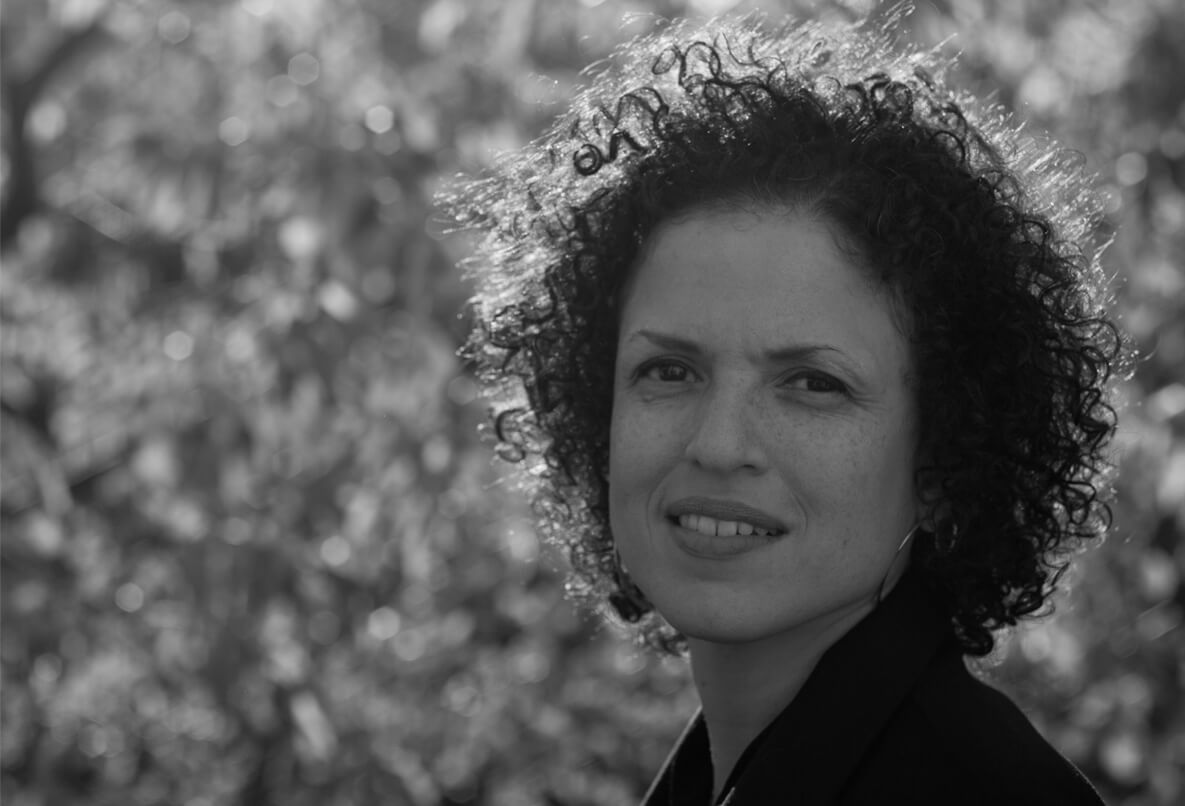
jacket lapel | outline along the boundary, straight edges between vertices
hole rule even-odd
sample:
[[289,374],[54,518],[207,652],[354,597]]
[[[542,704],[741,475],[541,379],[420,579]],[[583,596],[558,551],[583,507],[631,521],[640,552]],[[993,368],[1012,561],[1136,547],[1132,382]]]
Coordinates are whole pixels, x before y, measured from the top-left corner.
[[776,718],[737,784],[733,804],[765,803],[774,794],[782,802],[811,805],[834,802],[865,753],[936,653],[950,629],[911,574],[907,574],[882,604],[826,652],[792,703]]
[[711,786],[710,752],[706,727],[701,711],[697,710],[665,762],[660,773],[652,784],[642,802],[644,806],[670,806],[674,804],[695,804],[701,796],[706,798]]

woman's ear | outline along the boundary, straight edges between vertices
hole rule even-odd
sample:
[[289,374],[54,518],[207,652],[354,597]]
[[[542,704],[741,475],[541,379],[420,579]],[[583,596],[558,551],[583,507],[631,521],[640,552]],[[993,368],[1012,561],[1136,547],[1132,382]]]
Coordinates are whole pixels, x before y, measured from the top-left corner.
[[950,505],[943,495],[941,479],[936,470],[925,469],[918,471],[916,476],[917,500],[915,520],[924,531],[935,533],[939,524],[949,521],[951,516]]

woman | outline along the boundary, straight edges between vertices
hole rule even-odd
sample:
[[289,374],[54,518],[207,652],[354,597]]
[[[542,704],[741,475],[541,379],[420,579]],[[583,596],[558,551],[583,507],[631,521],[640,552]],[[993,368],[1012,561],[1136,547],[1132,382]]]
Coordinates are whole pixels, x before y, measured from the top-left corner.
[[610,610],[663,651],[687,653],[702,706],[645,799],[647,804],[1100,803],[1086,779],[1046,743],[1009,699],[968,675],[963,658],[989,654],[998,630],[1044,609],[1071,553],[1107,526],[1105,449],[1115,427],[1107,390],[1124,360],[1123,344],[1107,314],[1091,227],[1099,208],[1087,182],[1052,147],[1022,138],[1001,113],[946,90],[935,54],[896,53],[886,37],[857,27],[788,26],[771,33],[753,20],[696,28],[684,22],[633,42],[616,56],[544,138],[450,199],[454,215],[488,234],[474,262],[478,324],[468,352],[499,396],[494,431],[505,456],[529,465],[544,529],[571,555],[573,593]]

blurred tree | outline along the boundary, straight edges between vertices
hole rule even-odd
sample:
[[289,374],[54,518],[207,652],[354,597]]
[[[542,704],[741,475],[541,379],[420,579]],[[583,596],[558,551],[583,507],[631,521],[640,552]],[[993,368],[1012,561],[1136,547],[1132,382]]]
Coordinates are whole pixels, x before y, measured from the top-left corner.
[[[431,210],[432,191],[457,170],[476,171],[541,130],[569,96],[582,67],[649,24],[646,14],[744,12],[752,3],[702,0],[465,3],[461,0],[9,0],[0,26],[4,124],[0,296],[0,528],[3,799],[14,804],[624,803],[638,798],[694,705],[682,665],[641,655],[564,604],[559,564],[536,540],[521,499],[475,436],[482,406],[454,351],[465,333],[465,286],[452,267],[467,245],[441,233]],[[1181,86],[1185,10],[1170,0],[989,4],[951,0],[917,10],[907,33],[931,44],[957,32],[965,79],[1083,150],[1112,192],[1107,221],[1120,232],[1109,255],[1127,325],[1147,357],[1130,386],[1116,536],[1083,566],[1075,595],[1051,620],[1020,632],[991,671],[1116,804],[1170,804],[1184,794],[1185,720],[1181,697],[1185,463],[1185,92]],[[872,3],[765,3],[766,10],[854,16]]]

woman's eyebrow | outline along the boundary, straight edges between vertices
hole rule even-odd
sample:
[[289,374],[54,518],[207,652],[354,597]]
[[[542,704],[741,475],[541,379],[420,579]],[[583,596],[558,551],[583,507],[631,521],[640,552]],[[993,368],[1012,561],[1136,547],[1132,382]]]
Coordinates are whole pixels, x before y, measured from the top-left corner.
[[694,355],[699,355],[704,352],[697,343],[685,338],[648,329],[640,329],[631,334],[626,340],[627,344],[639,339],[645,340],[663,349]]
[[844,349],[830,344],[822,343],[803,343],[772,349],[764,353],[763,357],[768,365],[776,366],[804,362],[826,360],[830,366],[845,372],[850,380],[865,376],[875,362],[871,355]]
[[[778,347],[763,351],[762,359],[771,364],[784,363],[827,356],[858,364],[855,357],[835,346],[824,343],[803,343]],[[643,340],[663,349],[690,355],[702,355],[704,351],[699,344],[687,338],[649,329],[639,329],[631,334],[623,343],[628,344],[636,340]]]
[[763,356],[768,363],[783,363],[799,360],[815,358],[826,355],[833,357],[854,361],[853,357],[848,353],[838,348],[828,344],[805,343],[786,346],[764,351]]

